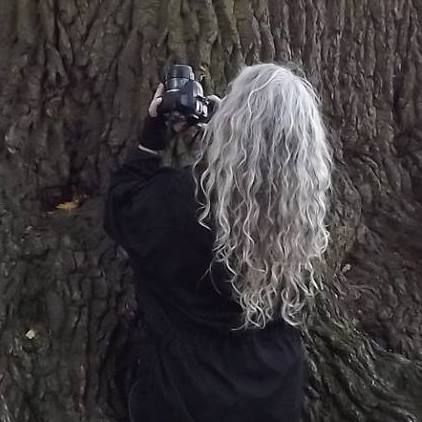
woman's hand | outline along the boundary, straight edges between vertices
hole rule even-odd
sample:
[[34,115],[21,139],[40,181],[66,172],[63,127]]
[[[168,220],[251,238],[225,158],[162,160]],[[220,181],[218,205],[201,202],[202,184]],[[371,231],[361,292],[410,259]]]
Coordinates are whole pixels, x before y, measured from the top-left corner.
[[221,103],[222,99],[216,95],[212,95],[205,97],[214,105],[212,106],[217,106]]
[[161,82],[158,87],[150,104],[148,112],[149,112],[150,117],[154,118],[158,116],[158,112],[157,111],[158,107],[162,102],[163,98],[162,97],[164,93],[164,86]]
[[219,106],[222,100],[221,98],[216,95],[211,95],[206,97],[207,99],[210,103],[209,111],[211,115],[215,113],[215,112]]
[[[150,104],[148,112],[150,117],[155,118],[158,116],[158,108],[160,104],[161,104],[163,100],[163,96],[165,89],[164,85],[161,82],[158,87]],[[168,121],[169,125],[170,125],[174,132],[178,133],[184,130],[188,127],[185,116],[178,112],[173,112]]]
[[145,119],[143,126],[143,130],[140,137],[140,145],[151,150],[162,150],[166,148],[167,142],[167,137],[165,120],[158,115],[157,107],[162,103],[162,97],[164,93],[164,85],[160,84],[157,89],[150,104],[148,111],[148,115]]

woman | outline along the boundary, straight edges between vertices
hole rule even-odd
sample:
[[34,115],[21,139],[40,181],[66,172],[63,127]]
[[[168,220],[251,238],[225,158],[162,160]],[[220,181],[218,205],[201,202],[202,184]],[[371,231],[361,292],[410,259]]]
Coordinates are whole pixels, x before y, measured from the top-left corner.
[[302,343],[297,326],[303,321],[307,304],[318,288],[313,269],[327,247],[328,234],[324,225],[330,181],[331,159],[316,96],[310,84],[287,68],[273,64],[262,64],[244,68],[231,85],[230,91],[222,101],[197,144],[195,165],[179,169],[160,166],[161,158],[156,151],[165,147],[165,122],[157,113],[162,88],[158,91],[151,104],[141,143],[112,177],[106,204],[105,229],[127,252],[136,277],[137,294],[144,313],[146,336],[139,377],[129,393],[130,422],[239,422],[299,422],[303,402],[304,368]]

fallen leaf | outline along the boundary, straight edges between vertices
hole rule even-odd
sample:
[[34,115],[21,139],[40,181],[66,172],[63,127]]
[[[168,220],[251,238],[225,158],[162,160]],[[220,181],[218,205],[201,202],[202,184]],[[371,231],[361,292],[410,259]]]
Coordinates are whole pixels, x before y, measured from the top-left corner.
[[56,209],[64,210],[66,211],[70,211],[79,207],[80,204],[78,199],[75,200],[58,204],[56,207]]

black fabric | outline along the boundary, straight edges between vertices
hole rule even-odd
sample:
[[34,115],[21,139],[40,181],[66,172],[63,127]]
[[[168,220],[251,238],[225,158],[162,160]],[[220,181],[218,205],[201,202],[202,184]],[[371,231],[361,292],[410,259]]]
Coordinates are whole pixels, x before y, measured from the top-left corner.
[[164,118],[160,115],[154,118],[152,118],[148,115],[145,120],[144,123],[143,135],[141,140],[142,145],[152,150],[162,150],[166,148],[167,144],[167,139],[166,135],[168,131],[167,127],[166,127]]
[[[194,183],[190,168],[180,169],[162,167],[160,157],[134,148],[120,168],[113,173],[105,205],[104,228],[111,237],[126,250],[135,273],[137,294],[145,317],[146,334],[144,355],[141,360],[139,378],[132,387],[129,397],[130,422],[262,422],[299,422],[303,399],[303,350],[299,332],[281,321],[274,322],[261,330],[233,330],[241,323],[241,308],[232,298],[230,283],[226,283],[227,275],[221,264],[215,264],[209,269],[212,258],[213,233],[197,223],[198,206],[194,193]],[[155,133],[148,132],[143,135],[151,141]]]

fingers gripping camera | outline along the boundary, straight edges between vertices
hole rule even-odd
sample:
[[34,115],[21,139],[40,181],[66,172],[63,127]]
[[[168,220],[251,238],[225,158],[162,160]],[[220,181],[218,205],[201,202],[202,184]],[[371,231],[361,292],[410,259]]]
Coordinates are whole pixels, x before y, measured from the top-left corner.
[[195,78],[192,68],[186,65],[172,65],[167,73],[164,83],[165,90],[161,104],[157,107],[157,112],[168,117],[176,113],[182,114],[186,119],[189,124],[207,123],[212,115],[214,102],[205,97],[202,86]]

